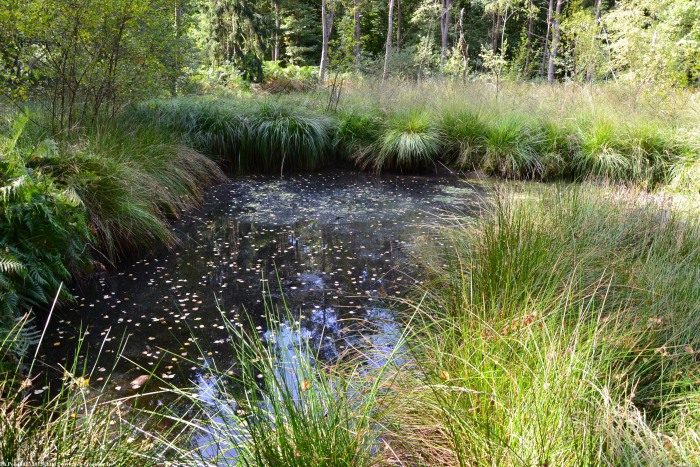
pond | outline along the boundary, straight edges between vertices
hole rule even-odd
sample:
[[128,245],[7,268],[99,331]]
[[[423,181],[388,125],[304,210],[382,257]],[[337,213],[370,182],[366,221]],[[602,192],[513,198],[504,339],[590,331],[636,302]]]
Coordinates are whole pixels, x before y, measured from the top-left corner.
[[82,373],[89,373],[91,387],[123,397],[140,389],[129,384],[137,377],[151,372],[182,387],[200,379],[202,364],[209,357],[223,366],[234,359],[224,319],[240,326],[251,324],[261,335],[266,331],[265,302],[296,320],[322,359],[335,360],[351,345],[391,346],[395,337],[398,319],[389,311],[394,297],[401,297],[417,279],[411,248],[419,236],[428,235],[446,212],[471,213],[482,205],[488,189],[482,180],[463,180],[451,175],[373,175],[347,171],[331,171],[311,174],[238,178],[209,190],[202,208],[189,213],[172,225],[180,245],[169,251],[161,251],[132,260],[73,288],[78,302],[54,313],[39,353],[42,360],[59,375],[77,358]]

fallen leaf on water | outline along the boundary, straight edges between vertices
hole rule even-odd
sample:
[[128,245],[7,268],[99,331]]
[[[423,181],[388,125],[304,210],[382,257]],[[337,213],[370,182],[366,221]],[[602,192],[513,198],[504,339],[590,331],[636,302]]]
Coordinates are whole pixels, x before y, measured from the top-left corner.
[[131,382],[130,384],[133,389],[136,389],[140,387],[148,381],[149,377],[148,375],[140,375],[132,381]]

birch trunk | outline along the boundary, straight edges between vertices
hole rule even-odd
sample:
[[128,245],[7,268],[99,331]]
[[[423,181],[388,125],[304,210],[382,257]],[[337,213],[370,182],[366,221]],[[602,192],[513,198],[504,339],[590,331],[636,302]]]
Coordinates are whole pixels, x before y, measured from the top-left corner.
[[391,57],[392,49],[393,23],[394,0],[389,0],[388,11],[388,23],[387,36],[385,56],[383,73],[382,80],[385,80],[388,74],[389,61]]
[[561,37],[560,18],[562,7],[564,0],[557,0],[555,15],[553,21],[553,29],[552,48],[549,59],[549,64],[547,80],[550,85],[554,82],[555,62]]
[[360,66],[361,29],[360,20],[360,0],[354,0],[354,45],[353,49],[355,72],[359,72]]
[[451,22],[450,14],[451,8],[451,0],[442,0],[441,23],[441,67],[444,68],[446,64],[447,52],[448,46],[449,30]]
[[335,9],[335,0],[322,0],[322,50],[319,73],[319,80],[323,83],[325,80],[325,75],[328,63],[328,45],[330,36],[332,31]]

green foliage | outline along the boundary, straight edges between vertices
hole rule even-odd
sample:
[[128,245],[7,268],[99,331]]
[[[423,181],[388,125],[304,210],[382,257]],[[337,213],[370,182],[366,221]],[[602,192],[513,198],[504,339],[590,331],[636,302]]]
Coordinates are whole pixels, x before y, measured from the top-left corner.
[[44,106],[54,130],[61,130],[80,125],[88,125],[105,113],[113,115],[128,102],[167,88],[175,89],[182,67],[181,56],[185,47],[184,23],[175,21],[176,3],[172,0],[120,0],[98,1],[29,0],[21,5],[21,13],[17,15],[20,4],[16,3],[9,8],[18,21],[13,25],[12,38],[18,46],[13,58],[16,73],[26,68],[31,69],[36,78],[17,84],[3,82],[1,89],[6,95],[16,91],[16,86],[24,86],[24,93]]
[[314,88],[318,83],[318,67],[289,65],[283,67],[277,62],[269,61],[264,63],[265,89],[270,92],[275,93],[279,92],[306,91]]
[[61,290],[59,297],[63,299],[71,299],[71,295],[59,285],[70,278],[70,271],[76,271],[86,266],[86,249],[91,237],[88,231],[85,214],[85,208],[72,190],[61,187],[48,175],[27,165],[31,155],[19,149],[16,144],[26,123],[26,117],[18,121],[13,137],[0,142],[0,173],[2,177],[2,186],[0,190],[0,302],[0,338],[4,338],[9,330],[13,328],[19,313],[24,313],[33,308],[45,308]]
[[700,48],[700,7],[697,3],[680,0],[626,0],[610,11],[603,20],[610,33],[610,66],[624,79],[638,83],[648,83],[662,86],[675,85],[681,86],[696,83],[700,75],[700,63],[698,59]]

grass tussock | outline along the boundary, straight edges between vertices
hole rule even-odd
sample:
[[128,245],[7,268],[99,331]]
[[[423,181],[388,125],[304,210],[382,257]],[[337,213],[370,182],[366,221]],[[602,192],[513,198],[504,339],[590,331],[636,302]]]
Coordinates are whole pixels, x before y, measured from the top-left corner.
[[150,122],[179,138],[184,144],[204,153],[237,174],[291,170],[310,170],[318,167],[327,160],[335,133],[334,121],[327,116],[290,102],[266,100],[217,100],[187,98],[162,101],[148,101],[132,112],[131,117],[142,122]]
[[173,245],[175,241],[168,224],[169,220],[199,203],[204,189],[226,178],[213,161],[185,146],[176,143],[161,130],[124,120],[120,120],[61,135],[47,135],[35,121],[19,116],[8,136],[0,138],[0,169],[2,173],[0,208],[0,239],[4,250],[0,257],[0,336],[12,327],[14,320],[33,308],[47,308],[59,290],[62,301],[72,298],[61,283],[70,280],[71,275],[89,272],[96,263],[107,263],[139,249]]
[[224,99],[190,98],[150,101],[131,110],[129,115],[142,122],[152,123],[178,137],[182,143],[213,158],[235,173],[274,172],[288,170],[310,170],[329,162],[338,162],[337,155],[365,170],[425,170],[440,164],[457,169],[481,171],[509,179],[558,180],[610,180],[637,184],[650,188],[666,185],[698,154],[697,128],[692,99],[670,93],[661,101],[636,95],[625,86],[544,86],[507,83],[497,94],[484,83],[422,83],[418,84],[356,82],[348,84],[336,112],[330,112],[322,92],[265,98]]
[[[450,167],[467,170],[477,170],[508,178],[547,180],[611,180],[629,182],[653,188],[670,182],[677,167],[684,165],[689,154],[698,154],[697,138],[698,128],[691,99],[670,93],[665,100],[635,95],[634,90],[621,86],[544,86],[507,83],[497,94],[484,83],[424,83],[408,86],[403,83],[365,83],[352,84],[339,108],[342,114],[362,115],[377,112],[392,116],[425,115],[429,120],[422,122],[424,128],[434,127],[441,135],[436,159],[431,151],[403,152],[423,161],[429,156]],[[382,152],[382,147],[397,148],[407,119],[384,118],[373,145],[366,143],[354,159],[360,167],[373,169],[392,168],[386,161],[388,154],[400,154],[395,150]]]
[[419,459],[427,465],[437,462],[459,465],[691,465],[700,460],[698,423],[692,411],[698,402],[696,353],[700,345],[700,295],[695,284],[700,273],[700,225],[694,219],[635,192],[586,186],[578,188],[545,188],[533,194],[501,193],[492,208],[475,222],[457,223],[444,232],[445,249],[430,252],[431,282],[420,305],[425,321],[414,336],[421,369],[405,386],[407,404],[395,413],[395,442],[404,459]]
[[201,199],[203,189],[224,178],[216,164],[200,154],[184,146],[168,142],[163,133],[148,127],[137,127],[126,124],[93,129],[78,138],[47,145],[41,150],[32,152],[27,164],[39,167],[76,193],[87,210],[89,223],[98,243],[98,249],[113,259],[130,250],[141,248],[153,248],[163,245],[172,245],[175,240],[168,226],[168,220],[195,206]]
[[400,112],[390,115],[379,138],[374,144],[371,150],[359,153],[355,160],[359,166],[377,171],[384,169],[402,170],[412,170],[433,166],[443,146],[443,135],[439,128],[434,121],[435,117],[426,112],[411,109],[405,112]]
[[381,392],[385,381],[384,369],[379,369],[374,378],[364,376],[363,364],[350,362],[338,363],[319,361],[309,343],[303,336],[303,331],[290,315],[286,321],[270,321],[267,331],[261,336],[253,327],[238,327],[222,315],[236,353],[235,364],[225,368],[209,358],[204,368],[206,373],[195,389],[184,397],[197,409],[200,441],[197,452],[207,464],[234,462],[249,466],[372,465],[377,462],[380,445],[381,422],[390,398]]

